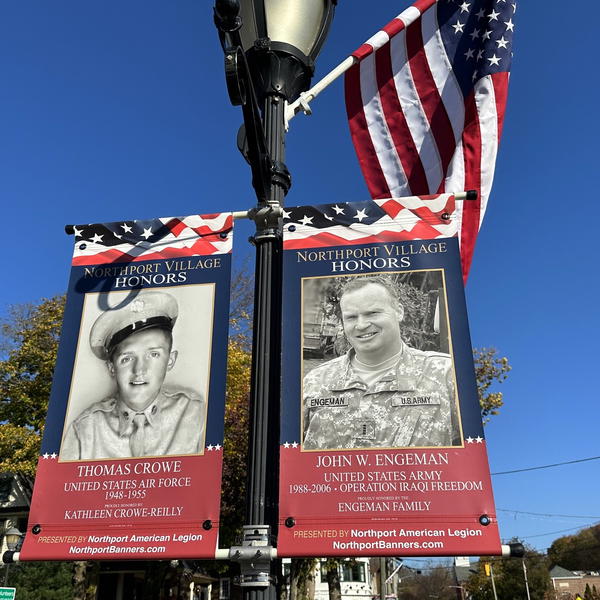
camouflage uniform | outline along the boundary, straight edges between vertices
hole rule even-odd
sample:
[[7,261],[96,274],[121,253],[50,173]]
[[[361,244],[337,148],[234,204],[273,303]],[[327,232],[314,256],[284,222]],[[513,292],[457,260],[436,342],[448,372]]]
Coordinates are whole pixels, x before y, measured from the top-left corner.
[[421,351],[404,345],[398,362],[368,387],[353,370],[351,362],[354,351],[326,363],[308,373],[303,382],[305,436],[303,444],[304,449],[384,448],[441,446],[460,445],[460,437],[457,419],[452,363],[449,354]]
[[[205,405],[199,396],[189,391],[162,388],[156,399],[143,411],[146,417],[143,456],[187,455],[200,453],[205,427]],[[69,427],[61,448],[60,460],[81,460],[105,458],[131,458],[130,439],[134,429],[133,419],[136,414],[115,395],[93,404],[79,415]]]

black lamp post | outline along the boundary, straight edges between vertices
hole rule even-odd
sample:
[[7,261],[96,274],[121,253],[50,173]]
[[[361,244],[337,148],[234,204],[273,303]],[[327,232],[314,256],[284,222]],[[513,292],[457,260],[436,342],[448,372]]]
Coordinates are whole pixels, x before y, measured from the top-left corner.
[[[253,541],[247,544],[255,547],[257,538],[262,537],[269,540],[265,545],[270,546],[270,536],[276,534],[280,400],[281,279],[281,221],[283,200],[291,184],[291,177],[284,163],[285,103],[294,101],[310,85],[315,59],[326,37],[337,0],[215,0],[215,18],[225,55],[225,67],[228,90],[232,104],[242,106],[244,123],[238,135],[238,146],[251,167],[253,184],[258,202],[250,214],[256,225],[256,233],[253,239],[256,249],[255,292],[250,414],[250,441],[249,452],[246,526],[245,531]],[[274,597],[273,578],[264,572],[254,575],[254,584],[264,587],[259,591],[253,591],[252,575],[245,578],[251,594]]]

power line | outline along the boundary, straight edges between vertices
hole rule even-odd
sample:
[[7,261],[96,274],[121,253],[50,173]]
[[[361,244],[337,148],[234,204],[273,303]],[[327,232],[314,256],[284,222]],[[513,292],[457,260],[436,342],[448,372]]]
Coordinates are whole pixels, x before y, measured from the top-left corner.
[[517,514],[530,515],[549,517],[560,517],[571,518],[594,519],[600,519],[600,516],[580,515],[552,514],[554,513],[543,513],[524,511],[508,509],[497,508],[497,511],[506,512]]
[[490,473],[493,475],[500,475],[516,473],[535,470],[550,468],[569,464],[573,464],[578,463],[600,459],[600,456],[596,456],[587,458],[557,463],[539,466],[527,468],[511,470],[507,471]]
[[547,535],[551,535],[575,530],[588,528],[598,524],[599,523],[591,523],[586,525],[579,525],[579,526],[561,530],[532,535],[524,536],[519,536],[524,539],[528,539],[536,537],[542,537]]

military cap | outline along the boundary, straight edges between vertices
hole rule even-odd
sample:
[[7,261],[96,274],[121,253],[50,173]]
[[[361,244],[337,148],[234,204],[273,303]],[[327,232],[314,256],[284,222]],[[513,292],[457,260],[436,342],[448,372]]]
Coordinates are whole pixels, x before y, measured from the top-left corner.
[[142,291],[126,304],[115,309],[110,309],[102,313],[93,324],[90,334],[90,345],[93,352],[97,357],[104,360],[108,359],[116,346],[133,333],[146,329],[156,327],[171,331],[178,316],[178,305],[174,297],[166,293],[157,291],[147,292]]

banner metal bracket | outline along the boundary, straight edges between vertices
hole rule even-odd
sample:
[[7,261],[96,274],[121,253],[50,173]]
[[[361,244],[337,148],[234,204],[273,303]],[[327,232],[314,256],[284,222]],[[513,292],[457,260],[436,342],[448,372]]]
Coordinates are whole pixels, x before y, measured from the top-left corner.
[[242,546],[232,546],[229,550],[217,552],[215,559],[224,558],[239,563],[241,573],[237,583],[242,587],[249,588],[267,588],[271,584],[270,563],[277,555],[277,550],[270,545],[270,525],[249,525],[243,527]]

